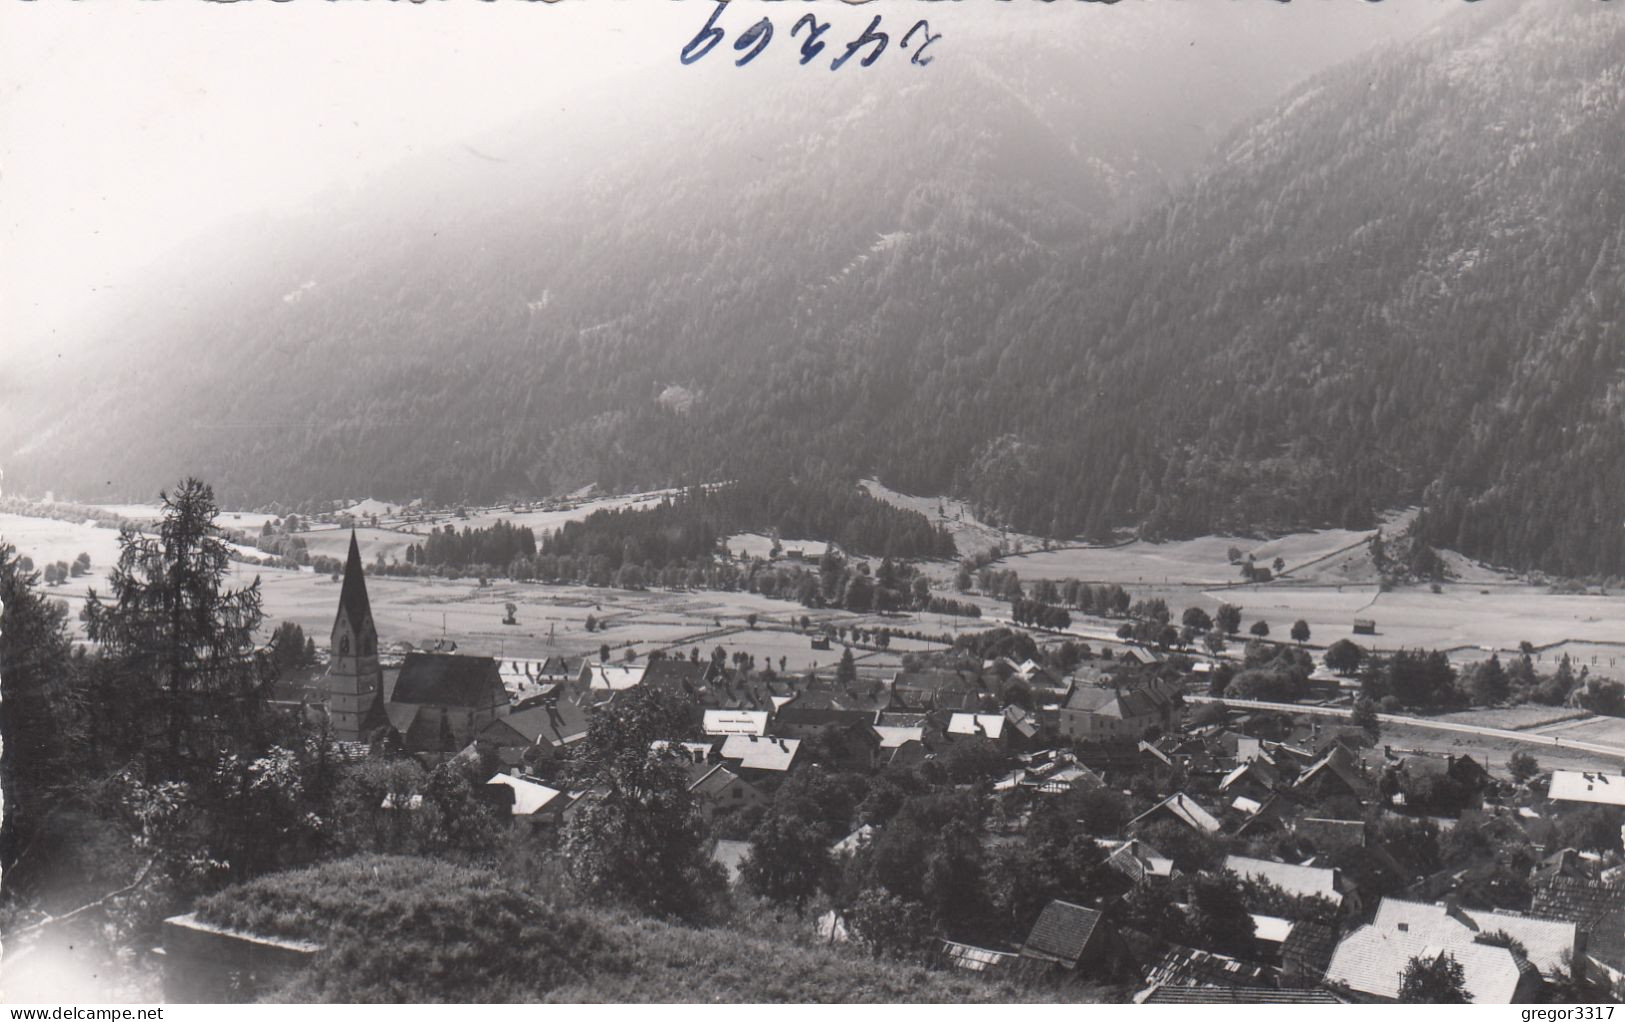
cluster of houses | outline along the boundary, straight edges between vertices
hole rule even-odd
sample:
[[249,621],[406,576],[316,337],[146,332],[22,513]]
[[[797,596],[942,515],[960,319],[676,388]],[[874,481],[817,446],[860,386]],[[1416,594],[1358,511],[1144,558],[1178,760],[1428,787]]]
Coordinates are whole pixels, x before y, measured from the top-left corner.
[[[1043,909],[1020,945],[995,949],[944,940],[944,963],[974,972],[1041,967],[1114,981],[1127,974],[1139,983],[1139,1000],[1156,1003],[1304,1003],[1396,1000],[1408,961],[1448,954],[1456,960],[1475,1004],[1537,999],[1546,985],[1577,974],[1617,984],[1625,974],[1625,867],[1589,852],[1555,847],[1555,820],[1577,805],[1625,805],[1625,776],[1557,771],[1545,796],[1510,802],[1487,770],[1470,756],[1438,756],[1372,748],[1362,734],[1268,713],[1240,713],[1201,727],[1185,728],[1181,686],[1149,672],[1131,685],[1114,684],[1107,674],[1057,677],[1035,662],[989,661],[979,670],[902,670],[887,678],[849,679],[761,675],[714,659],[672,657],[625,665],[556,657],[523,663],[453,653],[412,651],[387,671],[378,657],[358,551],[353,542],[333,636],[329,715],[339,740],[383,742],[433,763],[459,757],[501,766],[489,782],[518,818],[557,822],[582,796],[549,786],[550,764],[586,735],[592,711],[639,687],[671,693],[693,712],[696,738],[667,747],[685,761],[690,787],[707,818],[768,802],[785,777],[809,760],[856,772],[916,766],[967,744],[997,751],[1007,770],[992,783],[994,793],[1024,792],[1039,797],[1141,784],[1138,812],[1105,847],[1107,865],[1129,884],[1179,889],[1180,870],[1155,840],[1173,827],[1274,854],[1228,855],[1221,867],[1275,897],[1323,899],[1338,920],[1295,921],[1276,914],[1279,900],[1250,906],[1257,952],[1251,961],[1180,946],[1145,961],[1098,907],[1055,900]],[[1420,815],[1406,797],[1444,779],[1465,799],[1456,816],[1438,822],[1500,828],[1546,855],[1530,874],[1531,903],[1524,912],[1463,906],[1496,902],[1472,868],[1416,877],[1373,837],[1365,819],[1374,811]],[[1390,895],[1372,897],[1332,862],[1353,848]],[[874,836],[870,827],[843,838],[831,852],[846,855]],[[717,861],[736,868],[745,844],[721,840]],[[845,931],[839,917],[821,924],[832,940]]]

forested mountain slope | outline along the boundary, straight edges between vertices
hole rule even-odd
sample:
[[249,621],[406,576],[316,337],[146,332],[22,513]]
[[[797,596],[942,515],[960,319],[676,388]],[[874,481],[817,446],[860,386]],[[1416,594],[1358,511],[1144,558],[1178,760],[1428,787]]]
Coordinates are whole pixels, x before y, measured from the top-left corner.
[[7,483],[75,493],[144,493],[188,471],[212,479],[228,503],[323,496],[489,498],[568,489],[866,471],[903,490],[964,494],[1022,529],[1061,536],[1140,524],[1148,535],[1368,522],[1373,509],[1427,498],[1424,528],[1435,541],[1498,561],[1582,574],[1624,571],[1620,322],[1625,19],[1610,4],[1508,2],[1460,7],[1425,37],[1317,75],[1226,140],[1195,179],[1178,185],[1213,135],[1343,54],[1326,23],[1268,21],[1268,7],[1164,5],[1181,30],[1110,38],[1004,38],[926,70],[884,63],[860,75],[761,75],[743,103],[739,68],[696,64],[678,89],[435,153],[370,194],[338,196],[177,262],[176,278],[93,349],[106,361],[47,384],[80,396],[75,414],[35,396],[4,415]]
[[996,344],[1010,368],[1000,432],[1023,440],[1023,479],[958,465],[960,487],[1033,527],[1062,529],[1139,519],[1152,534],[1360,519],[1367,509],[1426,498],[1423,532],[1433,540],[1497,561],[1581,574],[1625,571],[1625,422],[1620,405],[1625,373],[1625,179],[1619,168],[1625,127],[1625,18],[1603,4],[1504,4],[1489,24],[1461,20],[1430,41],[1319,78],[1227,146],[1217,164],[1183,195],[1087,253],[1080,267],[1037,288],[1000,322]]

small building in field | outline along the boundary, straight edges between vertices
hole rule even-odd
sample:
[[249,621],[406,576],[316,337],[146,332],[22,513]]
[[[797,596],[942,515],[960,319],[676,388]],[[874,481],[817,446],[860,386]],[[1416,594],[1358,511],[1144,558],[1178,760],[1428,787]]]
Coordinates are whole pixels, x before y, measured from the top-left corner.
[[1353,622],[1352,630],[1354,634],[1367,635],[1377,635],[1377,630],[1376,622],[1372,619],[1366,618],[1355,618]]

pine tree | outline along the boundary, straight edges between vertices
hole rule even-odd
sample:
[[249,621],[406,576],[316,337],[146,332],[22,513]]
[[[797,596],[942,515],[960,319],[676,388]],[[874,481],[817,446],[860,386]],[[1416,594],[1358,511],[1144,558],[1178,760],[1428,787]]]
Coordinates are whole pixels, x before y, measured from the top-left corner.
[[82,613],[90,640],[99,643],[113,683],[136,697],[143,694],[152,702],[145,708],[136,700],[128,708],[137,715],[150,710],[154,728],[162,737],[158,747],[145,750],[161,765],[164,778],[179,780],[199,776],[218,754],[258,745],[266,685],[271,681],[268,666],[255,656],[255,634],[262,620],[260,579],[244,588],[229,591],[223,587],[230,563],[227,548],[213,522],[218,511],[210,486],[188,478],[173,495],[162,494],[163,516],[156,537],[125,528],[119,537],[120,557],[110,579],[111,593],[106,601],[92,589]]

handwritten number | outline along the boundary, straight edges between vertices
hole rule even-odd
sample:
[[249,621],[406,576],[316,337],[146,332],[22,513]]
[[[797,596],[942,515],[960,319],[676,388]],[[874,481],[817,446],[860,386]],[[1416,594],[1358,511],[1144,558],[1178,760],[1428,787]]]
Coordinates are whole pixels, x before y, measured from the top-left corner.
[[820,23],[811,13],[803,15],[792,28],[791,33],[792,39],[805,25],[811,27],[808,37],[802,44],[800,62],[803,66],[815,58],[827,45],[818,38],[830,29],[830,22]]
[[905,35],[899,45],[900,49],[908,49],[910,41],[917,31],[923,31],[925,38],[920,48],[916,51],[911,59],[911,63],[921,66],[929,64],[934,58],[925,55],[926,49],[933,43],[942,37],[940,33],[932,35],[927,21],[921,18]]
[[693,64],[711,51],[724,37],[723,31],[714,25],[727,6],[727,0],[719,0],[713,12],[700,32],[684,46],[680,54],[680,61],[685,65]]
[[772,38],[773,30],[769,20],[765,17],[737,37],[734,47],[736,51],[743,51],[754,44],[755,48],[735,61],[736,66],[742,66],[756,57],[768,44]]
[[845,52],[832,62],[831,69],[836,70],[845,64],[859,48],[872,43],[879,44],[869,54],[859,60],[862,67],[870,67],[884,51],[889,40],[887,33],[875,31],[881,22],[881,16],[875,15],[860,37],[849,44]]

